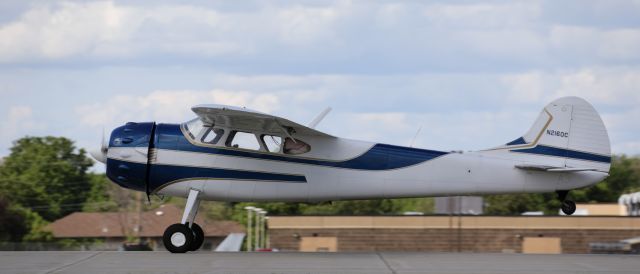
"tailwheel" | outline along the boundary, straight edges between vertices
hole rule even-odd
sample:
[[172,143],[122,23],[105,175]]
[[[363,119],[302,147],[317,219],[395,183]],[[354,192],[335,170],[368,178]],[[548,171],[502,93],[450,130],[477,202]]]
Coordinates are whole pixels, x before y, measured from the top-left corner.
[[197,223],[193,223],[191,226],[191,230],[193,234],[194,238],[192,244],[191,242],[191,246],[190,251],[195,251],[199,249],[202,245],[204,241],[204,234],[203,230]]
[[184,224],[177,223],[170,226],[165,230],[163,237],[163,242],[166,249],[172,253],[184,253],[191,250],[194,240],[194,234],[188,226]]
[[560,191],[557,191],[558,197],[562,204],[561,207],[562,212],[567,215],[571,215],[575,213],[576,209],[576,205],[574,201],[566,199],[570,191],[564,190]]
[[562,203],[561,209],[563,213],[567,215],[571,215],[575,213],[576,209],[576,205],[574,201],[568,200],[564,200]]

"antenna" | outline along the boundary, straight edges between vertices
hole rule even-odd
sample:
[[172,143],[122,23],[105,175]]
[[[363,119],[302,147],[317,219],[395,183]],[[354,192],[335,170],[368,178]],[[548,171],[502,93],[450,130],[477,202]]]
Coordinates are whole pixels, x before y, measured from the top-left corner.
[[421,131],[422,127],[423,126],[420,126],[414,136],[410,144],[410,147],[414,147],[413,146],[417,137]]
[[320,113],[308,126],[313,129],[321,122],[332,109],[331,107],[328,107]]

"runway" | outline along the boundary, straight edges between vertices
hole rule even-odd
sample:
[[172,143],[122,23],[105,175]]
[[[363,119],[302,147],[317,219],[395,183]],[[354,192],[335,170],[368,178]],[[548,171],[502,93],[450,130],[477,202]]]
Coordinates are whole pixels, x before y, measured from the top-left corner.
[[640,273],[640,257],[633,255],[540,255],[510,254],[442,253],[224,253],[200,252],[185,254],[172,254],[165,252],[0,252],[0,273],[6,274],[13,273],[364,273],[437,273],[441,274],[466,273],[518,274],[525,273]]

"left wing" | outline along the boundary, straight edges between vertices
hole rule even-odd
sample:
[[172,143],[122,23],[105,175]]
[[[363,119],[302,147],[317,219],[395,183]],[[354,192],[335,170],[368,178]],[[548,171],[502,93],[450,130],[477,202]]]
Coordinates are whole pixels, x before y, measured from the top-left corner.
[[290,137],[296,134],[335,138],[334,136],[325,133],[306,126],[301,125],[284,118],[279,117],[249,109],[231,106],[212,104],[200,105],[192,107],[192,110],[205,124],[218,125],[251,132],[257,131],[272,134],[284,134]]
[[536,171],[557,172],[570,172],[591,171],[596,171],[596,169],[592,168],[580,168],[562,167],[558,167],[542,165],[532,165],[524,164],[522,165],[515,165],[515,167],[520,169],[527,170]]

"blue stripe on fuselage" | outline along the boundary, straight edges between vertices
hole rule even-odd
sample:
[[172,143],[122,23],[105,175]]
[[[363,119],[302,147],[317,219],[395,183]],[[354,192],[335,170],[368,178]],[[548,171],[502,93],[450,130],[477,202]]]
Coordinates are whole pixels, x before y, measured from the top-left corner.
[[607,163],[611,163],[611,157],[607,156],[584,152],[553,147],[541,145],[532,148],[511,150],[512,152],[516,152],[534,154],[550,156],[564,157],[568,158],[598,162]]
[[[152,192],[159,187],[167,183],[182,180],[199,178],[203,179],[218,180],[222,179],[231,180],[262,181],[271,181],[291,183],[307,183],[305,175],[294,175],[255,171],[238,170],[215,168],[166,165],[156,164],[152,164],[150,173],[149,188]],[[121,165],[126,166],[131,170],[140,172],[145,171],[146,164],[129,162],[113,159],[107,159],[113,164],[117,166]],[[138,185],[130,185],[133,182],[123,181],[115,176],[112,181],[129,188],[140,190],[144,190],[144,182],[134,182]]]
[[272,181],[294,183],[306,183],[307,181],[305,176],[301,175],[293,175],[255,171],[237,170],[203,167],[192,167],[167,165],[153,164],[151,168],[152,176],[152,181],[151,190],[163,184],[174,181],[193,178],[216,179],[241,180],[254,181]]
[[414,165],[439,157],[449,153],[438,151],[412,148],[382,144],[377,144],[365,153],[355,158],[342,161],[333,161],[292,157],[275,154],[261,153],[217,147],[206,147],[193,145],[187,140],[180,129],[180,125],[173,125],[163,124],[158,127],[156,146],[159,149],[164,149],[205,153],[241,157],[256,159],[280,161],[292,163],[315,165],[319,166],[361,170],[385,170],[402,168]]

